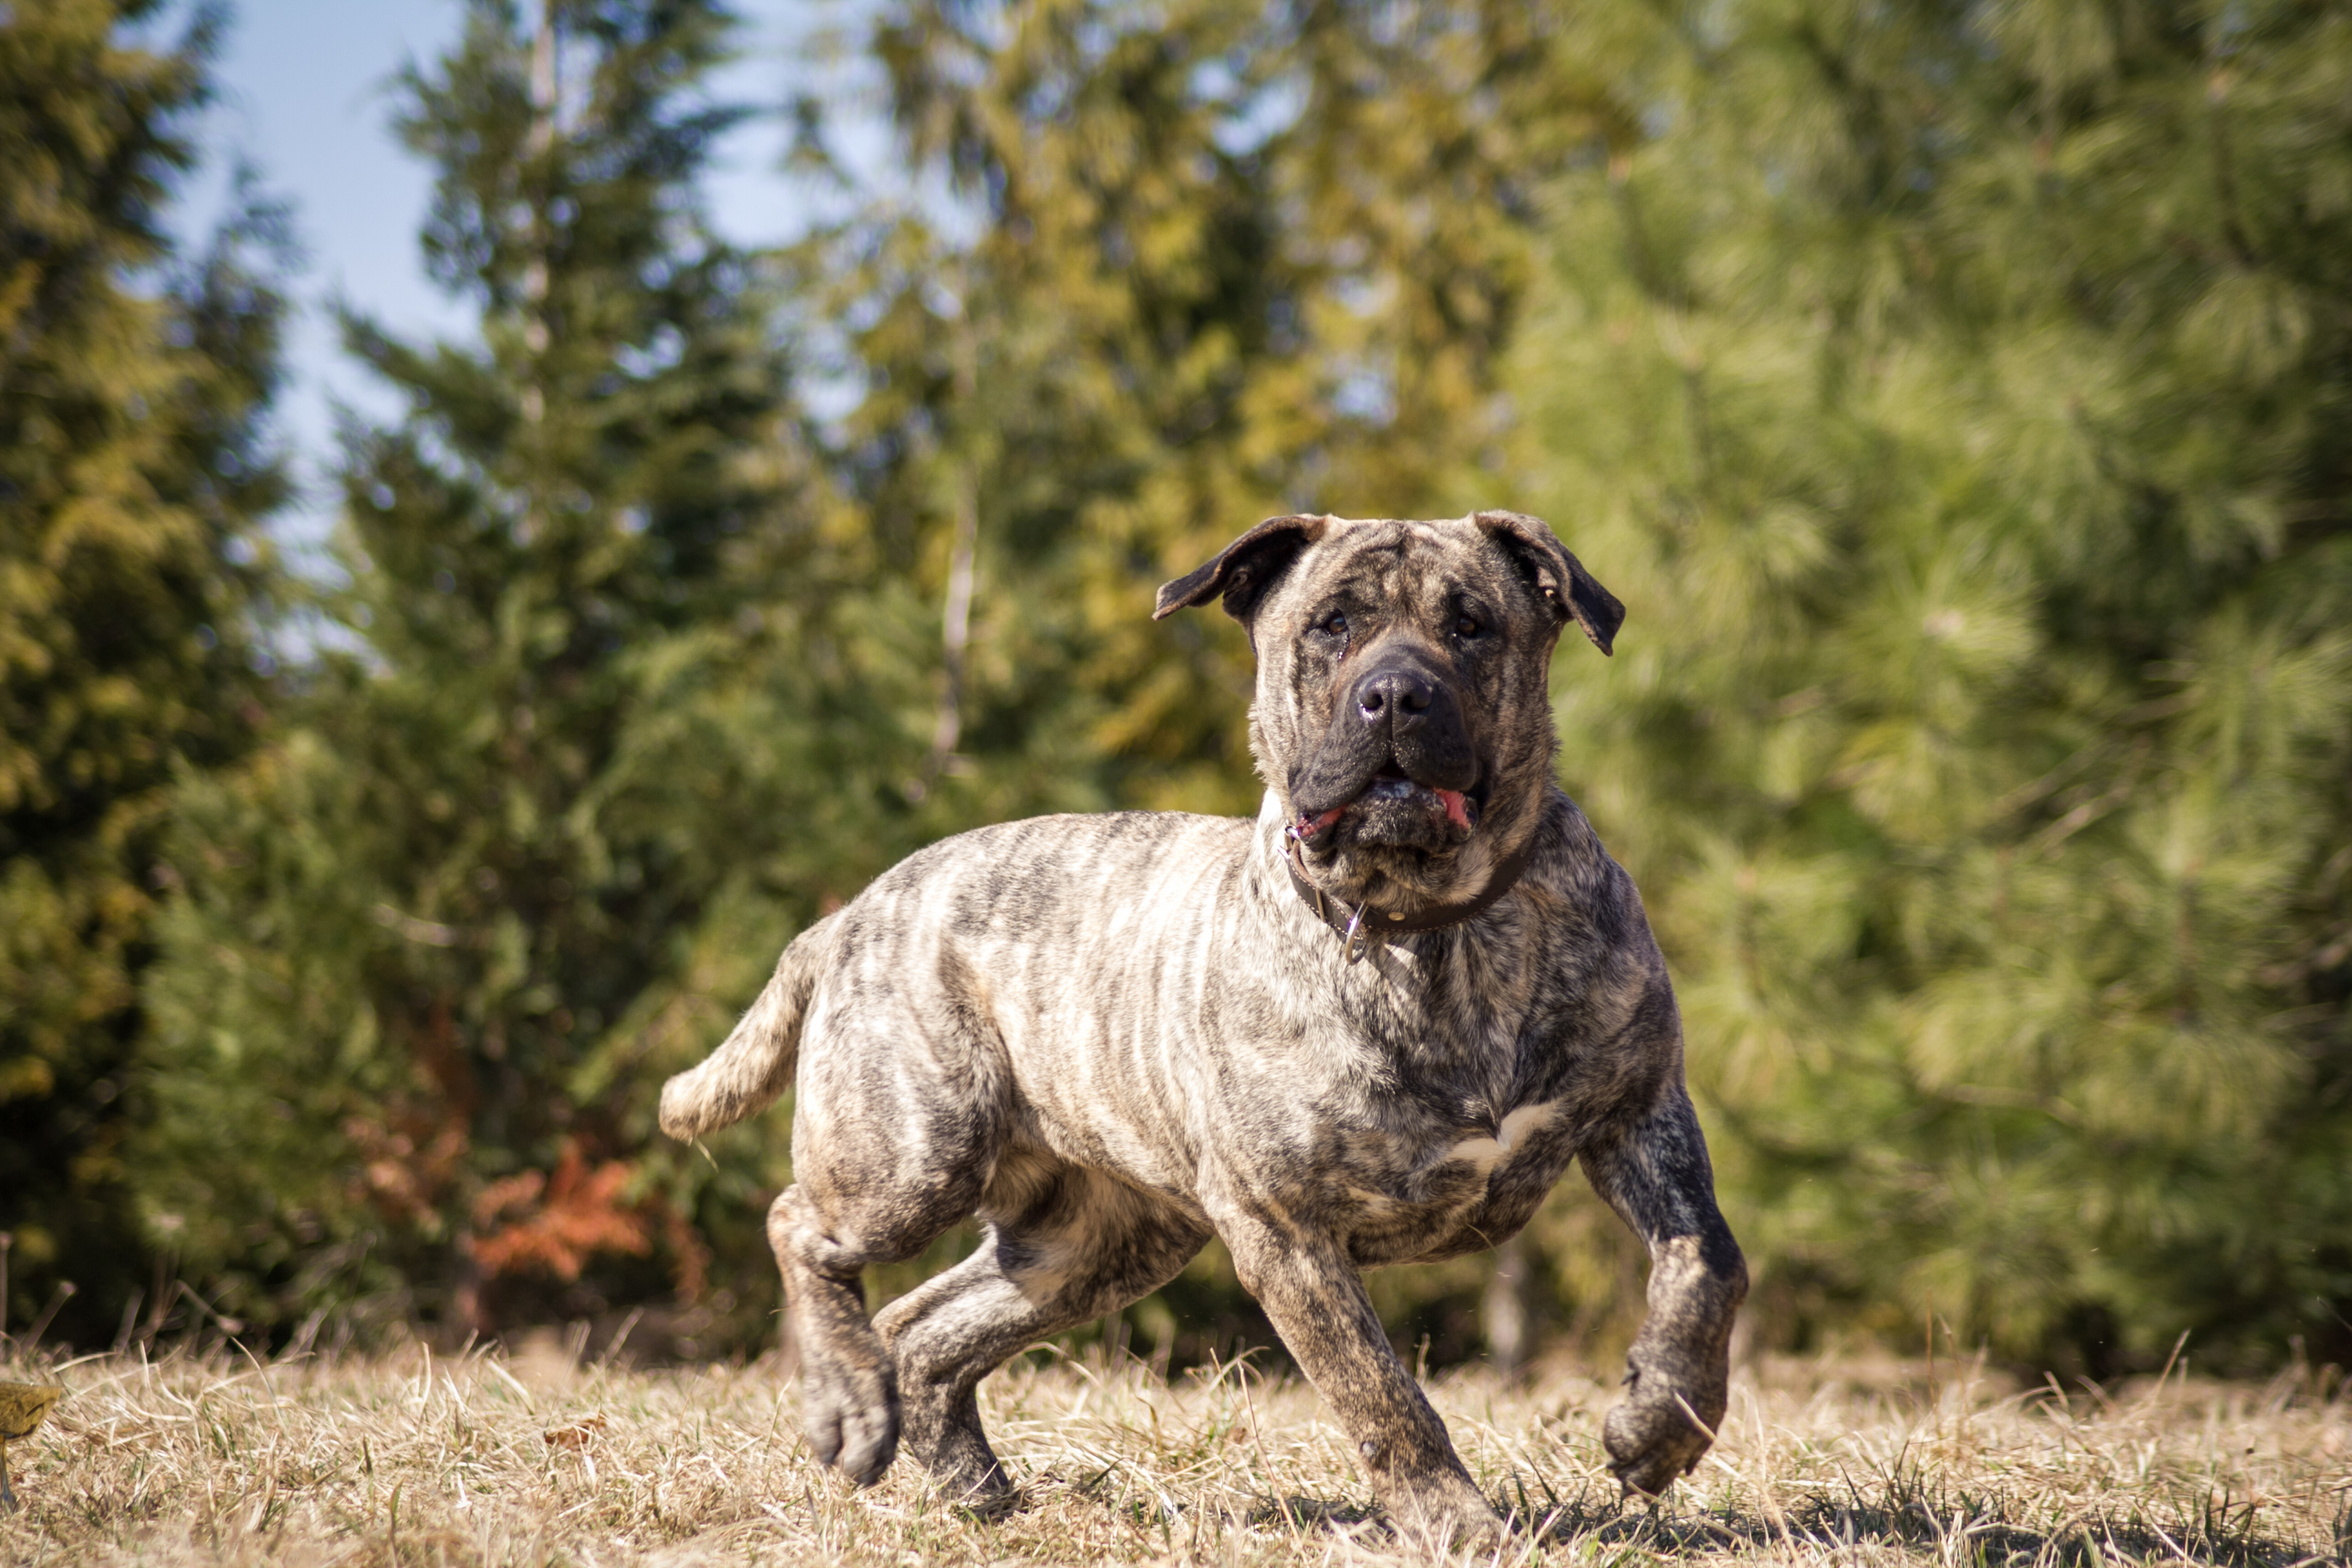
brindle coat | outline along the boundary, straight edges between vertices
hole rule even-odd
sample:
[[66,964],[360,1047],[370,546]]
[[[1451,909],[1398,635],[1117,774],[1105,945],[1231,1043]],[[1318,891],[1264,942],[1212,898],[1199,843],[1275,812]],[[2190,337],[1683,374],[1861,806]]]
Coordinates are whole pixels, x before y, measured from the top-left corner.
[[[764,993],[719,1052],[664,1089],[662,1125],[681,1138],[742,1119],[796,1085],[793,1186],[768,1221],[802,1350],[806,1429],[819,1458],[871,1484],[903,1441],[953,1495],[981,1498],[1009,1486],[976,1414],[977,1383],[1021,1347],[1129,1303],[1170,1279],[1213,1234],[1351,1438],[1391,1510],[1440,1530],[1490,1530],[1492,1515],[1370,1308],[1360,1269],[1483,1250],[1518,1230],[1572,1158],[1652,1251],[1648,1316],[1629,1354],[1629,1393],[1603,1426],[1613,1469],[1628,1487],[1654,1494],[1697,1462],[1725,1406],[1727,1333],[1747,1284],[1741,1256],[1716,1205],[1706,1150],[1684,1085],[1679,1015],[1635,888],[1556,783],[1547,671],[1559,631],[1572,617],[1605,653],[1623,612],[1540,521],[1514,513],[1436,521],[1275,518],[1160,593],[1160,616],[1219,596],[1248,627],[1258,659],[1252,743],[1269,790],[1255,822],[1145,812],[1033,819],[950,837],[911,857],[788,947]],[[860,1270],[910,1257],[975,1213],[986,1225],[980,1250],[866,1321]],[[1497,900],[1444,929],[1347,942],[1292,875],[1370,927],[1477,899],[1525,847],[1526,870]]]

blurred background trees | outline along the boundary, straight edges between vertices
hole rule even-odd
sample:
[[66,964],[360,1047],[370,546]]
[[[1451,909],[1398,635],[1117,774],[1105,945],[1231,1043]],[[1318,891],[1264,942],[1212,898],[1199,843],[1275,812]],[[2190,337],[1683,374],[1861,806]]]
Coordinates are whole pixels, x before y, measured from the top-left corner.
[[[2105,1374],[2161,1357],[2184,1330],[2227,1363],[2352,1356],[2352,822],[2347,282],[2352,232],[2352,6],[1768,5],[895,3],[849,13],[909,197],[842,184],[848,216],[785,252],[730,248],[699,216],[730,19],[708,0],[477,5],[456,50],[398,79],[395,130],[439,178],[423,253],[478,324],[462,341],[410,343],[353,315],[347,343],[408,412],[343,430],[334,572],[279,574],[259,526],[282,488],[261,431],[275,363],[274,216],[255,200],[205,260],[173,264],[152,216],[191,153],[173,127],[205,90],[204,30],[173,52],[119,42],[145,13],[55,3],[0,20],[6,96],[0,610],[7,709],[0,1226],[16,1230],[16,1320],[74,1279],[79,1338],[169,1321],[180,1279],[257,1333],[403,1321],[451,1335],[635,1312],[690,1353],[757,1342],[774,1289],[758,1220],[785,1173],[782,1115],[688,1152],[652,1133],[653,1090],[716,1040],[790,933],[919,843],[1008,815],[1120,805],[1247,811],[1247,646],[1222,624],[1150,625],[1150,589],[1266,512],[1423,513],[1514,504],[1547,515],[1632,610],[1616,660],[1561,656],[1562,779],[1642,883],[1682,987],[1693,1076],[1759,1284],[1749,1323],[1767,1346],[1942,1333],[2017,1361]],[[1571,1180],[1488,1312],[1606,1352],[1638,1314],[1639,1258]],[[1443,1359],[1477,1352],[1483,1263],[1380,1276],[1391,1326]],[[1135,1321],[1147,1336],[1230,1333],[1250,1316],[1213,1255]],[[841,172],[842,103],[802,104],[803,164]]]
[[1694,1068],[1743,1236],[1761,1252],[1757,1321],[1801,1339],[1853,1321],[1897,1334],[1932,1310],[1972,1341],[2102,1374],[2162,1355],[2184,1329],[2210,1348],[2307,1339],[2344,1358],[2352,1265],[2352,1043],[2346,1027],[2352,769],[2352,16],[2324,8],[1748,6],[1681,17],[1591,6],[1561,37],[1657,129],[1570,172],[1550,190],[1549,262],[1514,356],[1521,500],[1563,523],[1649,631],[1606,670],[1564,661],[1557,679],[1569,780],[1643,884],[1678,975]]
[[[700,96],[728,25],[713,6],[553,5],[535,19],[478,6],[454,55],[400,78],[395,128],[439,175],[424,247],[435,278],[480,312],[475,341],[410,344],[352,316],[347,342],[410,410],[396,426],[347,422],[341,461],[342,585],[320,596],[320,647],[272,744],[236,775],[187,789],[172,856],[184,880],[156,980],[155,1118],[141,1179],[162,1234],[226,1310],[273,1321],[362,1300],[463,1333],[593,1312],[609,1301],[706,1293],[709,1251],[688,1223],[702,1168],[676,1147],[650,1147],[651,1078],[700,1050],[828,884],[851,892],[874,865],[844,743],[865,733],[824,641],[824,588],[857,554],[825,549],[838,510],[798,412],[777,259],[731,250],[701,223],[692,184],[734,110]],[[757,1250],[759,1172],[778,1169],[778,1149],[742,1163],[711,1220],[737,1255]]]
[[262,423],[278,373],[285,249],[281,216],[250,182],[240,183],[230,216],[201,254],[177,255],[162,219],[194,155],[186,124],[206,100],[213,24],[203,18],[159,47],[125,44],[117,35],[154,20],[152,5],[31,5],[0,16],[0,1229],[14,1234],[1,1311],[20,1326],[71,1284],[82,1292],[68,1323],[87,1331],[145,1284],[129,1143],[142,1120],[155,921],[172,884],[161,855],[176,783],[235,765],[267,729],[273,559],[262,521],[285,494],[280,462]]

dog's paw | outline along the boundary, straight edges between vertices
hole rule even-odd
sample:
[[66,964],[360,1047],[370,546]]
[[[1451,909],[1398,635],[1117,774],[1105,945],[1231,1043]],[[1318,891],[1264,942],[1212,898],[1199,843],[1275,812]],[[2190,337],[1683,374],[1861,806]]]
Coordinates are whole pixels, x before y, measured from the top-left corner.
[[1012,1482],[973,1417],[968,1421],[946,1418],[918,1397],[908,1400],[902,1437],[907,1449],[922,1463],[938,1495],[957,1505],[986,1510],[1004,1503],[1014,1495]]
[[822,1464],[837,1467],[858,1487],[870,1487],[877,1483],[896,1456],[900,1425],[899,1405],[894,1379],[885,1370],[860,1368],[803,1381],[804,1429],[813,1452]]
[[1424,1478],[1415,1482],[1391,1482],[1384,1501],[1389,1519],[1399,1538],[1441,1560],[1464,1551],[1475,1554],[1490,1552],[1501,1544],[1505,1527],[1488,1501],[1465,1476],[1450,1474]]
[[[1712,1443],[1712,1433],[1701,1426],[1696,1412],[1665,1375],[1634,1369],[1627,1398],[1609,1412],[1604,1423],[1603,1440],[1612,1472],[1628,1490],[1653,1497],[1662,1494],[1675,1479],[1693,1469]],[[1719,1397],[1707,1400],[1713,1417],[1719,1420],[1724,1402]]]
[[1019,1489],[999,1477],[973,1484],[962,1479],[949,1479],[934,1475],[929,1479],[933,1495],[956,1511],[979,1521],[994,1521],[1006,1519],[1028,1506],[1028,1500]]

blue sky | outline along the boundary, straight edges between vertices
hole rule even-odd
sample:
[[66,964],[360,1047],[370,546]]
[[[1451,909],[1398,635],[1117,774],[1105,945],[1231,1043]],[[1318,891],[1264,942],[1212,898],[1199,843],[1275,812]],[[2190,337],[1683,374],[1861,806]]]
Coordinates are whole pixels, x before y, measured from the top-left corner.
[[[221,100],[203,126],[208,161],[181,215],[193,239],[219,213],[228,169],[240,155],[256,164],[266,187],[290,199],[309,264],[296,289],[301,307],[290,346],[291,382],[278,417],[297,458],[304,499],[281,523],[282,536],[298,546],[321,539],[332,518],[322,465],[331,455],[335,400],[382,415],[392,411],[386,398],[340,354],[327,303],[344,299],[402,334],[465,334],[466,312],[436,290],[419,268],[415,237],[430,195],[430,172],[398,148],[388,130],[388,79],[407,58],[430,59],[456,40],[464,18],[461,0],[241,0],[216,68]],[[741,126],[723,147],[706,190],[716,226],[740,243],[774,242],[803,231],[811,217],[813,197],[777,171],[785,132],[772,114]],[[850,5],[814,0],[738,0],[743,54],[714,84],[719,95],[770,110],[783,101],[790,81],[808,79],[808,37],[818,25],[844,25]]]

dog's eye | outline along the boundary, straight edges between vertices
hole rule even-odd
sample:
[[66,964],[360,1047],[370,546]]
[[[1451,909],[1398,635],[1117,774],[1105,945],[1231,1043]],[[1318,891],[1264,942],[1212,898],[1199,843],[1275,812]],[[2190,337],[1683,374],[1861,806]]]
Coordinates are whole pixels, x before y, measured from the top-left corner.
[[1344,637],[1348,630],[1348,621],[1344,613],[1336,611],[1326,616],[1320,624],[1320,629],[1333,637]]
[[1476,637],[1484,629],[1480,622],[1467,613],[1457,617],[1453,629],[1456,637],[1465,639]]

